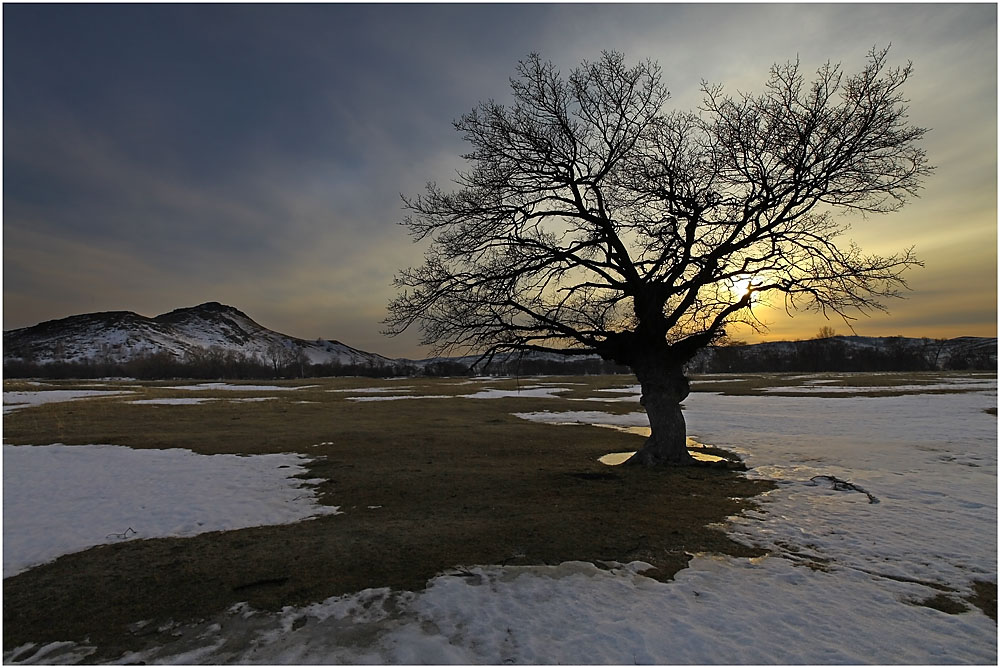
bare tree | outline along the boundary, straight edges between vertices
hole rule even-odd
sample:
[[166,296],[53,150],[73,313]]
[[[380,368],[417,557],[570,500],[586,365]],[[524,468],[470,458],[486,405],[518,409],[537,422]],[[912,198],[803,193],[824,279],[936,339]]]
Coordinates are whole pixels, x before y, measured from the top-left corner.
[[821,327],[817,333],[813,338],[817,340],[821,340],[831,338],[836,336],[836,332],[834,328],[830,326],[826,325]]
[[280,376],[281,372],[285,369],[301,363],[302,353],[301,349],[279,340],[272,340],[268,345],[264,352],[266,362],[269,363],[276,378]]
[[417,241],[431,240],[422,266],[397,273],[398,296],[389,304],[386,333],[397,334],[416,324],[435,351],[476,350],[488,358],[499,351],[528,350],[574,355],[594,354],[630,367],[638,378],[653,434],[631,461],[648,465],[689,463],[681,402],[690,392],[682,367],[698,350],[724,335],[726,324],[740,322],[761,329],[752,309],[763,294],[780,294],[787,308],[814,309],[846,318],[883,307],[879,299],[897,296],[905,286],[901,271],[919,263],[910,249],[885,257],[863,253],[856,245],[838,240],[849,225],[832,215],[838,209],[865,215],[897,211],[931,170],[918,143],[927,130],[909,125],[902,90],[912,66],[889,67],[886,50],[872,50],[861,72],[846,77],[838,65],[825,64],[807,84],[797,62],[773,66],[763,94],[730,96],[719,86],[703,84],[704,102],[697,112],[664,111],[668,97],[658,64],[647,61],[629,68],[620,53],[604,53],[598,62],[585,62],[566,78],[535,54],[520,63],[512,82],[513,104],[486,101],[453,124],[472,148],[464,157],[472,167],[457,174],[458,191],[446,192],[431,182],[423,195],[403,200],[410,214],[403,221]]

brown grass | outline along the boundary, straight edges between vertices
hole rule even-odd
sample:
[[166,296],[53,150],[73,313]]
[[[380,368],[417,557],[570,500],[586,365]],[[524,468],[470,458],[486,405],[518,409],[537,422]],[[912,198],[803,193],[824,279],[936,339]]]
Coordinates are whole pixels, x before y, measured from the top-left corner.
[[[106,660],[153,642],[169,642],[169,635],[135,635],[128,627],[138,621],[183,622],[205,618],[243,600],[263,610],[310,602],[371,587],[420,588],[435,575],[453,566],[479,564],[552,564],[568,560],[647,561],[657,568],[647,574],[667,580],[696,552],[758,555],[710,526],[749,506],[751,497],[772,487],[725,470],[695,468],[665,471],[606,467],[595,460],[608,452],[635,450],[641,438],[607,429],[537,424],[511,416],[512,411],[585,409],[631,412],[639,407],[630,404],[519,398],[486,400],[422,399],[357,403],[333,388],[410,385],[419,394],[465,394],[481,388],[446,379],[383,381],[340,379],[292,383],[319,387],[288,392],[210,392],[220,401],[178,406],[128,404],[129,399],[207,394],[166,388],[166,383],[141,384],[135,397],[87,400],[22,409],[4,417],[4,437],[9,444],[110,443],[139,448],[185,447],[204,454],[298,452],[317,457],[307,475],[324,479],[318,488],[322,502],[340,506],[344,514],[286,525],[204,534],[196,537],[137,540],[92,548],[4,580],[4,645],[7,650],[26,642],[87,639],[101,649],[88,660]],[[594,388],[635,382],[627,377],[544,380],[571,384],[575,396],[594,396]],[[272,402],[236,403],[225,398],[277,396]],[[486,383],[489,387],[516,387],[513,380]]]
[[[692,377],[692,390],[733,395],[804,396],[816,398],[891,397],[918,393],[927,394],[950,394],[978,391],[958,386],[948,388],[932,387],[954,378],[981,380],[995,379],[998,375],[994,372],[958,371],[935,371],[931,372],[875,372],[871,373],[845,372],[807,373],[803,372],[773,373],[714,374]],[[789,391],[769,391],[769,388],[807,386],[812,388],[808,393]],[[846,391],[822,392],[821,387],[838,388],[848,387],[860,389],[856,392]],[[830,381],[820,384],[805,382],[819,380]],[[927,386],[927,389],[913,389],[913,386]],[[894,389],[905,385],[908,389]],[[865,388],[881,388],[874,391]]]
[[[8,650],[23,643],[87,639],[100,650],[87,660],[109,660],[129,649],[170,642],[171,637],[154,629],[169,620],[181,623],[207,618],[242,600],[264,610],[303,604],[373,586],[417,590],[436,574],[461,564],[552,564],[568,560],[649,562],[657,568],[646,574],[669,580],[697,551],[751,556],[760,553],[733,541],[716,527],[727,517],[752,505],[752,497],[773,487],[767,482],[747,480],[734,471],[703,468],[660,471],[604,466],[595,461],[603,454],[637,449],[640,436],[585,426],[554,426],[519,420],[511,412],[581,410],[627,413],[642,409],[635,403],[566,401],[603,396],[597,389],[635,384],[630,376],[468,381],[461,379],[372,380],[351,378],[258,383],[314,387],[292,391],[197,391],[170,389],[188,382],[53,382],[43,386],[5,382],[5,390],[72,389],[121,389],[136,393],[127,397],[92,399],[20,409],[3,418],[6,444],[108,443],[140,448],[187,448],[203,454],[297,452],[315,457],[307,476],[324,480],[317,488],[322,503],[340,506],[344,514],[280,526],[261,527],[181,538],[134,540],[92,548],[4,580],[4,647]],[[488,387],[511,389],[543,383],[572,390],[560,399],[408,399],[385,402],[353,402],[350,397],[364,394],[329,390],[386,386],[399,394],[456,396]],[[728,382],[692,383],[693,390],[756,395],[764,388],[802,383],[801,374],[741,374],[703,378]],[[823,374],[837,385],[932,385],[950,374]],[[208,395],[218,400],[198,405],[134,405],[130,399]],[[966,600],[996,618],[996,584],[976,583],[976,595]],[[944,595],[919,603],[958,613],[965,604]],[[856,393],[808,394],[815,397],[882,396]],[[233,398],[276,397],[268,402],[240,403]],[[141,619],[155,622],[134,630]]]
[[995,622],[997,621],[997,611],[998,613],[997,583],[983,580],[973,581],[973,594],[965,599],[981,610]]

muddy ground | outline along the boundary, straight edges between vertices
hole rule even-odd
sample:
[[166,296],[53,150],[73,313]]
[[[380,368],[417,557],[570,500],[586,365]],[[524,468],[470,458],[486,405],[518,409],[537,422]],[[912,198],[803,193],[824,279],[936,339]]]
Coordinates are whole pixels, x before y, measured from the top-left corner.
[[[171,640],[155,630],[169,621],[183,623],[206,618],[244,600],[259,609],[278,610],[376,586],[418,591],[437,573],[456,566],[479,564],[553,564],[569,560],[628,562],[641,559],[657,567],[646,574],[666,581],[697,552],[751,556],[758,552],[728,538],[717,524],[751,505],[753,496],[771,488],[770,482],[750,481],[730,469],[700,468],[660,471],[605,466],[596,461],[603,454],[638,448],[642,438],[605,429],[537,424],[510,415],[515,411],[566,410],[566,398],[419,399],[367,402],[349,401],[352,393],[327,390],[376,385],[407,386],[410,394],[466,394],[485,386],[515,388],[519,381],[460,384],[446,379],[414,382],[333,379],[295,383],[316,386],[287,393],[210,391],[220,401],[176,406],[129,404],[129,399],[207,395],[168,388],[166,383],[65,383],[57,387],[123,389],[137,394],[23,408],[4,416],[4,439],[9,444],[109,443],[137,448],[187,448],[203,454],[299,452],[315,458],[307,477],[324,479],[317,488],[321,502],[341,507],[343,513],[292,524],[204,534],[193,537],[125,541],[73,554],[4,580],[4,650],[29,642],[84,641],[99,648],[87,661],[108,661],[124,652]],[[630,383],[627,377],[546,380],[571,389],[577,398],[593,397],[596,388]],[[579,408],[620,412],[636,410],[635,404],[588,402]],[[277,399],[250,404],[224,400],[268,395]]]

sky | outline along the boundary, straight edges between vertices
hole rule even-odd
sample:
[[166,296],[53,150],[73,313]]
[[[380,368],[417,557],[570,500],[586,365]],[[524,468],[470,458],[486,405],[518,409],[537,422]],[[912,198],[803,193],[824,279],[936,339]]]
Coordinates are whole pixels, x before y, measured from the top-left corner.
[[[426,357],[415,330],[391,339],[380,334],[396,271],[421,264],[426,244],[414,244],[404,228],[401,195],[418,195],[428,181],[451,184],[467,147],[450,123],[489,98],[505,101],[517,62],[535,51],[565,72],[607,50],[622,50],[629,61],[658,60],[671,96],[667,109],[694,110],[703,79],[734,91],[760,92],[771,65],[797,59],[808,73],[830,60],[856,72],[873,46],[891,46],[891,63],[914,62],[915,74],[905,89],[912,124],[932,129],[922,143],[936,169],[917,198],[896,214],[854,220],[847,237],[873,253],[891,253],[913,245],[926,266],[910,271],[908,299],[889,302],[890,314],[856,320],[853,331],[864,336],[997,336],[997,7],[993,4],[410,4],[43,5],[6,3],[3,12],[3,330],[92,311],[129,310],[148,316],[213,300],[237,307],[266,327],[304,339],[327,338],[388,356]],[[808,338],[825,325],[849,335],[844,321],[760,308],[768,333],[733,332],[748,341]]]

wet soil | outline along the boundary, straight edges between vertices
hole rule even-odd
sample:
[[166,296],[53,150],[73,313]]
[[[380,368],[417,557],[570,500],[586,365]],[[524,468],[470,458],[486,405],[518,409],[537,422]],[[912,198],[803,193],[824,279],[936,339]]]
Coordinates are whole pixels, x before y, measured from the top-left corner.
[[[99,648],[87,661],[108,661],[127,651],[170,641],[167,625],[202,620],[244,601],[258,609],[275,610],[377,586],[416,591],[445,569],[476,564],[555,564],[564,561],[645,561],[656,567],[644,574],[668,580],[699,551],[756,557],[760,552],[729,539],[715,524],[752,505],[752,496],[772,488],[769,482],[748,480],[730,469],[696,467],[668,470],[605,466],[596,460],[604,453],[637,449],[642,437],[599,428],[536,424],[511,416],[516,410],[565,410],[565,400],[532,399],[454,400],[413,399],[359,404],[327,390],[334,385],[322,380],[319,388],[283,393],[277,400],[251,404],[218,402],[183,406],[134,405],[117,398],[26,408],[4,417],[6,443],[112,443],[140,448],[183,447],[204,453],[300,452],[316,457],[307,476],[324,480],[317,488],[322,503],[340,506],[343,513],[288,525],[210,533],[188,538],[129,540],[76,553],[4,580],[3,629],[5,652],[26,642],[84,641]],[[146,388],[136,398],[153,398],[168,391]],[[596,404],[593,409],[623,410],[622,404]]]

